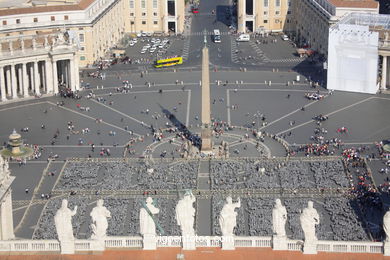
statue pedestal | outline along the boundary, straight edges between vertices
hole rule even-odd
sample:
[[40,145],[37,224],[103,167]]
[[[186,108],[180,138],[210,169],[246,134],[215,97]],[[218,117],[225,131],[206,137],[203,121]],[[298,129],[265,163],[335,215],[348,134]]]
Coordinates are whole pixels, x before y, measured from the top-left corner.
[[235,250],[234,237],[235,236],[222,236],[222,250]]
[[182,236],[182,246],[183,250],[196,250],[195,240],[195,236]]
[[390,256],[390,241],[385,241],[384,244],[384,249],[383,247],[384,251],[384,256]]
[[287,236],[273,236],[272,242],[272,246],[273,250],[286,250],[288,249],[287,240]]
[[69,240],[71,241],[60,241],[60,244],[61,254],[75,254],[75,241],[73,240]]
[[91,242],[91,250],[96,251],[104,251],[105,249],[105,243],[104,239],[98,240],[100,239],[92,239]]
[[155,235],[151,234],[145,234],[143,237],[143,249],[146,250],[156,250],[157,248],[157,240]]
[[313,241],[305,241],[304,243],[303,250],[303,254],[317,254],[317,241],[315,240]]

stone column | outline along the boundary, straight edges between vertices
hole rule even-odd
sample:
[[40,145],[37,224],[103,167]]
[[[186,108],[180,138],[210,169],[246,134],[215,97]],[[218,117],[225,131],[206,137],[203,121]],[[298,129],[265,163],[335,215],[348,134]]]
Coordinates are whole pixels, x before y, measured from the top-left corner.
[[18,80],[19,84],[18,83],[19,91],[19,95],[23,95],[23,83],[22,68],[21,66],[18,66],[17,73]]
[[6,72],[6,78],[7,90],[7,94],[10,96],[12,92],[10,91],[12,91],[11,88],[11,70],[10,68],[8,69],[7,67]]
[[11,67],[11,79],[12,83],[11,81],[12,91],[12,98],[16,98],[18,97],[17,94],[17,84],[15,68],[16,65],[12,64]]
[[381,86],[381,90],[386,90],[386,86],[387,82],[386,83],[387,77],[387,56],[383,56],[382,69],[382,75]]
[[39,78],[38,65],[38,61],[35,61],[34,64],[34,87],[35,93],[36,95],[40,95],[40,91]]
[[43,64],[42,62],[41,71],[41,83],[43,90],[47,93],[48,91],[46,81],[47,83],[46,76],[47,78],[46,71],[46,65],[45,67],[46,62],[45,60]]
[[45,63],[45,78],[46,92],[52,94],[54,92],[53,83],[53,77],[52,62],[50,60],[46,60]]
[[9,187],[9,190],[8,190],[3,198],[1,205],[1,240],[8,240],[13,239],[15,238],[13,228],[13,220],[12,205],[12,201],[11,190]]
[[22,75],[23,81],[23,95],[24,97],[28,97],[29,95],[29,91],[28,87],[29,85],[29,81],[27,73],[27,63],[23,63],[22,66],[22,73],[23,77]]
[[69,67],[68,67],[69,65],[67,60],[63,60],[65,61],[62,61],[63,73],[64,80],[66,84],[65,84],[67,88],[71,88],[71,85],[69,79]]
[[69,61],[70,66],[69,66],[70,68],[68,70],[68,80],[69,78],[70,76],[70,87],[72,91],[75,91],[76,90],[75,73],[75,67],[73,58],[72,57]]
[[52,63],[52,67],[53,83],[53,88],[54,94],[55,94],[59,93],[58,84],[57,66],[57,61],[55,60],[53,60]]
[[80,85],[79,72],[79,58],[77,54],[75,54],[74,59],[74,68],[75,84],[75,89],[78,90],[80,89]]
[[2,66],[0,66],[0,89],[1,101],[5,101],[7,100],[6,95],[5,82],[4,71],[4,67]]

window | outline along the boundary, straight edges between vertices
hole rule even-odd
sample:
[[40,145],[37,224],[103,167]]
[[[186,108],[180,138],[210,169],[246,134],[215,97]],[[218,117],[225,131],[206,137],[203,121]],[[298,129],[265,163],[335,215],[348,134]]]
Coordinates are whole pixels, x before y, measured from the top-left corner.
[[85,38],[84,40],[84,34],[79,34],[79,40],[80,42],[84,42]]
[[146,16],[146,13],[144,12],[143,11],[142,16]]
[[287,11],[287,13],[289,16],[292,12],[291,11]]
[[142,21],[142,25],[146,25],[146,21]]
[[85,49],[85,47],[83,46],[79,48],[81,49],[79,50],[84,51]]
[[33,18],[33,22],[35,23],[38,22],[38,18]]
[[65,15],[64,18],[64,20],[68,20],[69,19],[68,15]]
[[158,21],[155,21],[153,22],[155,26],[156,25],[158,24]]
[[280,11],[275,11],[275,15],[280,15]]
[[85,56],[80,56],[80,60],[84,61],[85,60]]
[[264,15],[268,15],[268,11],[264,11]]
[[263,23],[268,23],[268,20],[263,20]]
[[288,0],[288,5],[290,8],[291,4],[291,0]]
[[16,24],[20,24],[20,19],[16,19]]
[[277,24],[281,22],[280,21],[279,19],[275,19],[275,23]]
[[5,25],[7,25],[7,21],[3,20],[2,24]]
[[281,0],[276,0],[275,3],[276,7],[280,7],[281,2],[279,1]]
[[141,8],[146,8],[146,0],[141,0]]
[[268,0],[264,0],[264,7],[268,7]]
[[134,21],[131,21],[130,24],[133,25],[134,25]]
[[134,0],[130,0],[130,8],[134,8]]
[[51,21],[55,21],[55,16],[51,16]]
[[134,16],[134,13],[130,13],[130,16]]
[[156,16],[157,16],[157,12],[154,12],[153,15]]
[[158,7],[158,3],[157,0],[153,0],[153,8],[157,9],[156,8]]

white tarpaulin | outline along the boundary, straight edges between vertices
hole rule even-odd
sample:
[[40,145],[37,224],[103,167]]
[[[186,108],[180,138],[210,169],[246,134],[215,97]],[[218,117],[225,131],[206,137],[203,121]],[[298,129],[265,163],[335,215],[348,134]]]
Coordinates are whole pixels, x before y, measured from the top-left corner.
[[329,30],[328,66],[327,84],[327,88],[333,90],[337,90],[375,94],[378,90],[377,85],[378,57],[378,44],[379,36],[377,32],[370,31],[368,26],[345,24],[341,24]]

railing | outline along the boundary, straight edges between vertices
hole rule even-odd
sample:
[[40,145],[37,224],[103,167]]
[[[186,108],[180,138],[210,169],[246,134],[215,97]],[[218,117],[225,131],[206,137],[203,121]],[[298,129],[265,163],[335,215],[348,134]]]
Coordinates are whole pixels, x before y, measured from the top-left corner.
[[105,247],[108,248],[142,248],[143,244],[142,239],[142,237],[107,237],[105,240]]
[[339,252],[362,253],[382,253],[383,251],[383,243],[381,242],[377,242],[351,241],[329,241],[319,240],[317,246],[317,251],[322,252]]
[[56,240],[11,240],[9,241],[0,241],[0,251],[4,252],[5,251],[9,252],[14,251],[20,252],[27,251],[60,251],[60,245],[58,241]]
[[[333,241],[319,240],[317,243],[317,252],[324,252],[353,253],[375,253],[379,254],[383,253],[383,242],[357,241]],[[60,243],[56,240],[11,240],[7,241],[0,241],[0,252],[60,252]],[[107,237],[105,240],[105,248],[128,248],[141,249],[143,245],[142,237]],[[250,247],[255,248],[268,247],[272,247],[272,237],[234,237],[234,241],[235,247]],[[222,237],[218,236],[196,236],[195,241],[196,247],[222,247]],[[182,240],[181,236],[157,236],[157,247],[182,247]],[[86,240],[75,239],[75,248],[76,252],[86,251],[101,250],[96,248],[93,240]],[[301,240],[287,240],[287,251],[302,251],[304,242]]]
[[235,237],[234,241],[235,247],[271,247],[271,237]]

